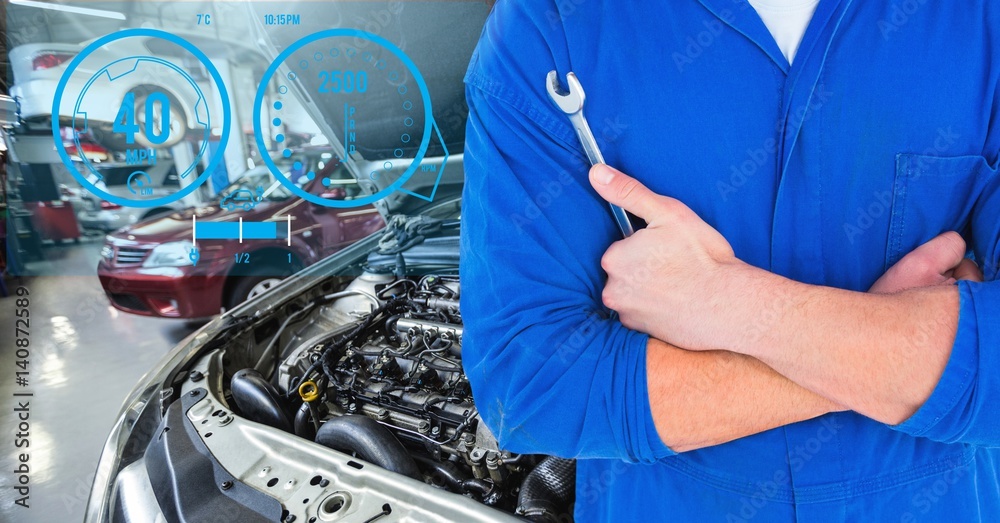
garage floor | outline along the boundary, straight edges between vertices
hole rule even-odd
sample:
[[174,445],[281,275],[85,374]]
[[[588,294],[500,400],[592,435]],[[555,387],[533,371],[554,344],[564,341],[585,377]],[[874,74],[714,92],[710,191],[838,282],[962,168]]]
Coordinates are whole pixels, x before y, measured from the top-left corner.
[[[0,521],[49,522],[82,521],[94,472],[106,437],[124,399],[143,374],[150,370],[168,350],[198,327],[185,321],[148,318],[121,313],[109,306],[96,275],[96,266],[103,237],[74,245],[46,246],[47,263],[29,265],[29,269],[41,274],[61,273],[72,276],[44,276],[6,281],[12,295],[19,283],[29,289],[31,350],[28,387],[15,384],[14,324],[15,296],[0,299],[0,415],[3,433],[0,439]],[[15,483],[16,449],[13,441],[17,426],[14,392],[33,392],[30,402],[30,510],[14,505],[17,494],[10,487]]]

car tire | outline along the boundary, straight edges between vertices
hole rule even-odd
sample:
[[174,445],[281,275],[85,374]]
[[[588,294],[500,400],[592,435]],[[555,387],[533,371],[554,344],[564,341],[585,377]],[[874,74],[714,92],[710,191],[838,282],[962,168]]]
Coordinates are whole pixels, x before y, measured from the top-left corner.
[[287,267],[282,269],[270,266],[264,266],[260,268],[251,270],[249,274],[241,276],[229,276],[236,279],[224,301],[227,310],[230,310],[247,300],[261,294],[292,274],[291,270]]
[[253,207],[252,204],[248,203],[247,203],[243,205],[243,209],[246,211],[250,211]]

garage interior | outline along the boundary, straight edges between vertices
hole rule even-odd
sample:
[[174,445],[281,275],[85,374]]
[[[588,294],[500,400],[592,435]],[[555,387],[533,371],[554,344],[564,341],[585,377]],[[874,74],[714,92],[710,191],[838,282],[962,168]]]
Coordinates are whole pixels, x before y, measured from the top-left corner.
[[[21,220],[20,228],[5,224],[0,264],[6,289],[0,289],[0,318],[14,318],[16,288],[25,286],[30,292],[33,409],[31,413],[32,505],[46,509],[32,512],[48,521],[81,521],[102,448],[120,405],[132,387],[170,349],[203,324],[204,320],[154,318],[124,313],[112,307],[95,274],[106,232],[82,227],[73,216],[73,205],[79,205],[78,184],[60,194],[44,196],[49,206],[32,208],[36,217],[23,215],[5,190],[0,201],[0,219]],[[5,72],[0,81],[0,94],[8,95],[15,82],[7,53],[18,46],[42,43],[78,44],[125,28],[156,27],[183,35],[210,56],[231,90],[255,91],[254,69],[262,66],[245,58],[249,48],[241,17],[248,15],[239,3],[215,2],[87,2],[85,10],[66,3],[16,1],[0,3],[0,21],[5,22],[2,58]],[[47,121],[22,122],[4,129],[0,152],[4,157],[2,183],[7,188],[13,160],[7,146],[19,151],[21,176],[64,169],[52,149],[52,134]],[[233,129],[250,129],[250,133],[234,133],[226,146],[225,161],[229,178],[235,180],[246,168],[251,154],[250,106],[235,104],[251,96],[233,96]],[[16,494],[7,483],[14,477],[6,473],[0,481],[0,513],[11,513]],[[192,33],[190,21],[199,13],[209,14],[216,20],[229,20]],[[16,359],[5,335],[0,357],[0,368],[13,370]],[[208,183],[200,190],[182,203],[197,206],[213,196]],[[0,455],[0,469],[14,470],[16,455],[6,451]],[[9,397],[17,389],[13,379],[0,380],[0,396]],[[15,427],[18,419],[6,408],[0,416],[0,426]],[[7,234],[20,234],[19,253],[12,255]],[[53,174],[57,184],[72,185],[67,172]],[[98,157],[106,152],[96,148],[88,153]],[[186,154],[177,147],[173,155]]]
[[[10,0],[4,3],[6,74],[0,87],[0,209],[2,217],[0,315],[11,319],[30,315],[30,330],[1,332],[0,369],[26,367],[27,382],[0,378],[0,394],[30,393],[30,473],[2,475],[0,520],[59,521],[201,521],[189,511],[212,511],[238,521],[332,521],[351,511],[353,520],[374,521],[388,515],[422,521],[516,521],[515,511],[567,511],[575,464],[549,456],[519,456],[502,449],[480,418],[461,361],[458,255],[466,114],[463,77],[490,7],[481,2],[318,2]],[[21,414],[5,408],[0,424],[18,428]],[[14,482],[30,477],[31,511]],[[354,354],[333,366],[315,365],[340,350]],[[18,453],[3,452],[0,468],[16,470]],[[554,478],[555,488],[529,488]]]

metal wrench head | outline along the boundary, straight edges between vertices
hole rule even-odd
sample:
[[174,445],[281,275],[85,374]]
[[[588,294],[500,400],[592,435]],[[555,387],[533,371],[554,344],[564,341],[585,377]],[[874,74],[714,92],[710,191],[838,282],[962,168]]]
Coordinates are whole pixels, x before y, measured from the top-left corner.
[[571,72],[566,75],[566,82],[568,87],[568,91],[563,91],[559,81],[558,74],[555,70],[548,72],[546,87],[550,97],[557,106],[566,114],[570,115],[582,112],[583,107],[585,100],[585,93],[580,83],[575,74]]

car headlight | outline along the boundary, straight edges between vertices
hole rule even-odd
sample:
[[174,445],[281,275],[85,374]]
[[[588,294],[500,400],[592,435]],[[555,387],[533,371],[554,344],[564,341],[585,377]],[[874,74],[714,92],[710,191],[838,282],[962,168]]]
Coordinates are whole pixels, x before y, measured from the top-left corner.
[[170,242],[159,245],[154,248],[143,264],[143,267],[177,267],[194,265],[190,255],[193,248],[193,244],[188,241],[179,241],[177,242]]

